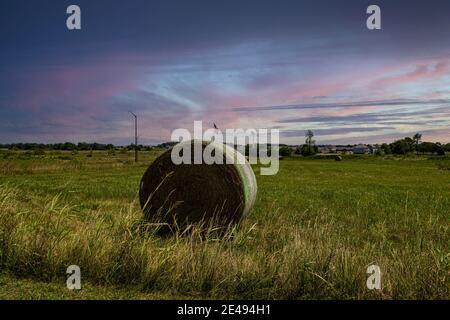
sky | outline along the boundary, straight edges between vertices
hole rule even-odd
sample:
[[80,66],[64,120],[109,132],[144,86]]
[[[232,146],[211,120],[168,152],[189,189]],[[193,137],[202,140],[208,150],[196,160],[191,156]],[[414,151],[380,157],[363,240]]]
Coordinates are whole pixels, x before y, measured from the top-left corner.
[[[125,145],[134,142],[134,121],[128,111],[137,113],[139,121],[139,143],[152,144],[169,141],[173,129],[184,128],[192,131],[194,120],[203,120],[204,130],[216,123],[219,128],[275,128],[280,130],[280,143],[303,144],[305,130],[313,130],[317,144],[384,143],[420,132],[426,141],[450,142],[450,1],[368,1],[208,0],[159,1],[71,0],[1,0],[0,5],[0,143],[27,142],[51,143],[84,141]],[[375,4],[381,8],[381,30],[370,30],[366,28],[367,6]],[[71,3],[81,7],[81,30],[68,30],[66,9]]]

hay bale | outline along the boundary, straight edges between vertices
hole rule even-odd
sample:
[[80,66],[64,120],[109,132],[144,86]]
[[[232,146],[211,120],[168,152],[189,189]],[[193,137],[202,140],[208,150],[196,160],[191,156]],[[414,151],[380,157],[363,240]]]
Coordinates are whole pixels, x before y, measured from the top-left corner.
[[342,157],[340,155],[336,155],[335,157],[335,161],[342,161]]
[[[165,223],[172,228],[176,225],[182,228],[190,224],[203,224],[220,228],[227,228],[231,225],[238,223],[251,209],[255,201],[257,189],[255,176],[251,167],[247,161],[243,164],[226,164],[226,159],[230,157],[236,157],[237,151],[229,146],[223,145],[223,153],[216,148],[216,157],[222,157],[224,164],[213,164],[209,165],[204,163],[194,165],[194,144],[201,144],[202,152],[209,143],[198,140],[192,140],[176,145],[179,147],[185,144],[191,144],[191,164],[182,164],[176,165],[172,162],[171,155],[172,150],[168,150],[156,159],[148,168],[141,179],[139,196],[141,208],[144,212],[145,219],[152,222],[160,222]],[[219,146],[214,142],[210,142],[214,145]]]

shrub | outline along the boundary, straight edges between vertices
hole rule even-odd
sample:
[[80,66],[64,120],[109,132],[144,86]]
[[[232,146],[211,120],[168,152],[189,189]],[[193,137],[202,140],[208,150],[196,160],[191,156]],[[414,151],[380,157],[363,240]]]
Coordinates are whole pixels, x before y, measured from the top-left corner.
[[285,157],[291,156],[292,152],[292,149],[291,148],[287,146],[282,146],[284,147],[280,147],[279,152],[280,156]]
[[300,150],[301,155],[304,156],[310,156],[315,155],[318,151],[318,150],[317,146],[310,146],[306,144],[303,144]]

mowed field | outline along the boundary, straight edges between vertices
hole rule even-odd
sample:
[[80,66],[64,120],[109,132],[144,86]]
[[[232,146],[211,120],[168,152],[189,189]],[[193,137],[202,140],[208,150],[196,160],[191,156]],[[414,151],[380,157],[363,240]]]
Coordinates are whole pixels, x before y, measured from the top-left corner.
[[[162,238],[150,232],[143,232],[142,215],[138,202],[139,181],[146,168],[161,151],[141,152],[139,164],[133,164],[133,153],[112,152],[50,152],[46,154],[0,151],[0,299],[155,299],[176,298],[299,299],[448,299],[450,295],[450,160],[423,157],[389,158],[367,156],[346,158],[342,161],[289,158],[280,161],[280,172],[274,176],[260,176],[258,167],[254,167],[258,183],[258,193],[255,207],[227,239],[208,238],[204,240],[195,233]],[[82,291],[71,291],[66,288],[66,267],[77,264],[81,269]],[[374,263],[381,268],[381,290],[368,290],[366,268]]]

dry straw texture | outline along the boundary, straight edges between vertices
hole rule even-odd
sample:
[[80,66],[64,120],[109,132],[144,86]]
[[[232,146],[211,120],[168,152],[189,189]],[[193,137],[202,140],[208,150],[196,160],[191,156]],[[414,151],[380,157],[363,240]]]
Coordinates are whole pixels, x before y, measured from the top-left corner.
[[[236,159],[238,153],[233,148],[215,143],[209,143],[196,140],[192,140],[179,144],[180,149],[174,149],[180,151],[183,146],[191,148],[191,164],[174,164],[171,158],[172,150],[168,150],[155,160],[144,173],[140,186],[140,203],[145,213],[147,220],[158,223],[166,223],[172,230],[175,226],[183,228],[192,224],[203,224],[210,227],[221,228],[236,224],[251,210],[256,196],[256,180],[252,169],[242,156],[244,163],[227,164],[227,158]],[[194,152],[196,143],[202,152],[208,147],[217,147],[215,151],[222,160],[223,164],[207,164],[203,161],[199,164],[194,164]]]

